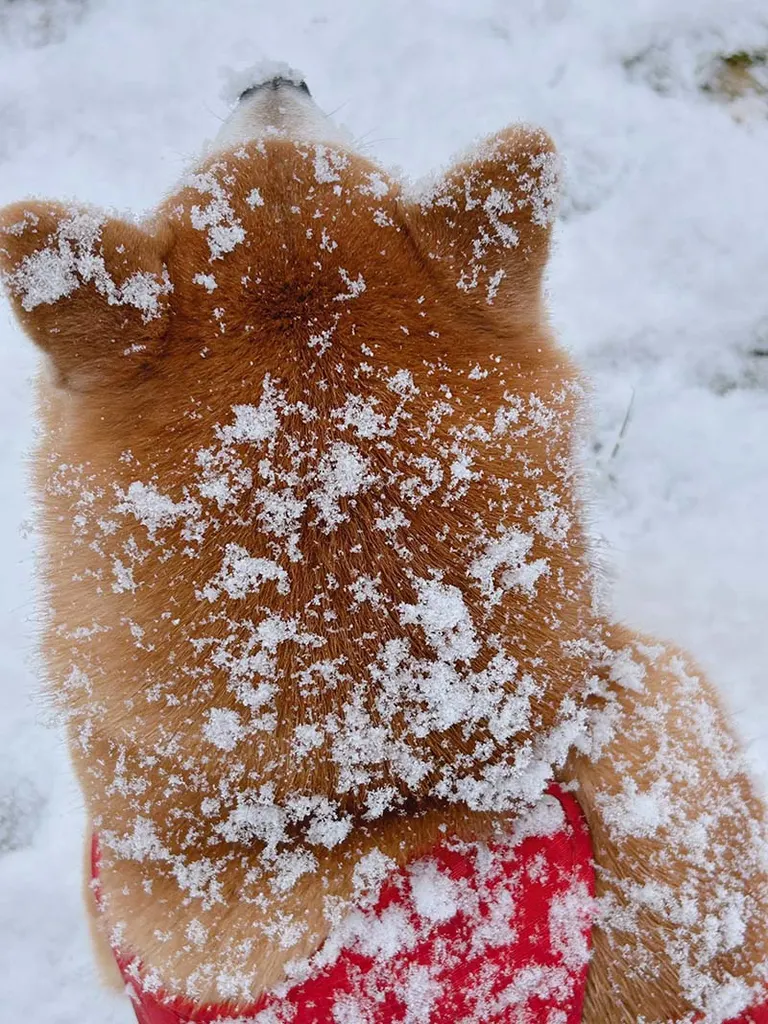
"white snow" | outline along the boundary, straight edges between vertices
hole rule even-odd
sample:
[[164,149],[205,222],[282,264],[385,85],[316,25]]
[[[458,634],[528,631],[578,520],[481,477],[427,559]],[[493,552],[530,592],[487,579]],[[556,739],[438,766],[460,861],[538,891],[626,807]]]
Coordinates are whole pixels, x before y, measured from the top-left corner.
[[198,230],[207,232],[211,262],[220,258],[245,240],[245,233],[241,223],[235,216],[224,189],[213,173],[209,172],[204,174],[191,174],[188,185],[203,195],[210,195],[211,199],[203,206],[196,204],[191,207],[190,216],[192,226]]
[[[768,47],[764,0],[649,0],[632,6],[598,0],[511,5],[498,0],[361,4],[348,0],[303,0],[285,8],[222,0],[213,19],[204,1],[41,0],[36,5],[0,3],[0,203],[38,194],[139,211],[153,206],[176,182],[228,111],[216,102],[220,67],[251,65],[258,54],[288,57],[307,69],[307,81],[324,109],[338,107],[365,153],[416,176],[433,170],[474,137],[516,120],[543,124],[566,158],[566,187],[548,282],[554,327],[593,380],[593,477],[599,500],[593,520],[609,546],[618,608],[639,626],[679,641],[697,655],[722,689],[761,774],[768,764],[768,699],[765,694],[768,539],[763,525],[768,498],[768,305],[764,279],[768,256],[768,109],[759,95],[733,106],[704,89],[720,54]],[[0,320],[3,367],[0,436],[3,572],[0,576],[0,662],[3,688],[0,727],[0,935],[0,974],[8,1017],[52,1024],[130,1024],[130,1006],[97,986],[80,899],[82,810],[57,731],[48,727],[44,704],[36,697],[35,612],[24,455],[32,436],[32,349],[5,313]],[[527,561],[524,534],[478,559],[480,587],[533,587],[544,567]],[[207,234],[212,262],[241,242],[241,228],[223,199],[201,180],[196,226]],[[367,471],[351,445],[330,459],[317,510],[329,518],[365,484]],[[48,302],[76,285],[70,258],[51,248],[45,256],[61,274],[29,264],[20,283],[30,303]],[[265,394],[261,407],[241,407],[222,441],[261,441],[275,432],[281,396]],[[129,492],[124,507],[152,533],[189,511],[161,494]],[[666,815],[664,793],[647,792],[643,815],[626,821],[627,828],[647,833]],[[281,831],[256,801],[229,823],[233,830]],[[151,314],[153,281],[123,285],[121,300]],[[277,535],[300,514],[286,494],[284,506],[264,508]],[[350,267],[340,274],[349,301],[362,291],[364,268]],[[137,820],[133,854],[156,855],[152,838]],[[317,180],[332,182],[338,170],[318,148]],[[544,502],[538,532],[567,529]],[[724,1013],[740,1006],[738,991],[722,993]],[[374,422],[355,413],[349,436]],[[229,743],[233,732],[221,722],[212,735]],[[394,510],[381,527],[393,531],[400,525]],[[387,192],[382,180],[371,178],[372,195]],[[639,685],[628,665],[624,686]],[[387,931],[370,941],[386,945]]]
[[241,69],[222,69],[221,74],[225,84],[221,90],[220,97],[227,104],[234,105],[244,91],[278,78],[300,85],[305,77],[301,71],[282,61],[264,59],[249,67]]
[[207,719],[203,726],[203,734],[208,741],[218,748],[224,751],[233,750],[244,734],[239,714],[231,709],[211,708],[208,713]]
[[460,887],[431,860],[418,861],[409,871],[409,875],[413,905],[420,917],[434,923],[448,920],[457,913],[459,907]]

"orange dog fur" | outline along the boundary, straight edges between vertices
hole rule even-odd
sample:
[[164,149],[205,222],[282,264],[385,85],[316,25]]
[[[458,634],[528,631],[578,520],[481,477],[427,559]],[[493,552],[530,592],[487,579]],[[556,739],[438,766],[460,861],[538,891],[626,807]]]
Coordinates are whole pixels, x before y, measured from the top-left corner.
[[[6,287],[21,325],[48,358],[39,388],[42,431],[34,475],[42,525],[41,576],[50,608],[43,641],[49,685],[67,714],[71,752],[91,819],[104,840],[104,911],[97,930],[114,933],[174,990],[242,1006],[281,980],[287,962],[312,955],[333,926],[327,907],[356,899],[355,865],[374,849],[402,864],[430,849],[446,828],[465,838],[487,839],[554,777],[575,790],[591,828],[598,871],[598,914],[584,1019],[588,1024],[725,1019],[751,1004],[767,981],[764,815],[712,690],[681,654],[612,625],[595,602],[579,475],[573,452],[580,426],[578,374],[551,337],[542,300],[555,183],[553,146],[540,131],[513,127],[450,171],[427,195],[411,198],[377,167],[344,149],[266,138],[214,155],[141,226],[35,199],[5,209],[0,218],[0,255]],[[385,716],[379,686],[384,644],[421,664],[437,658],[476,688],[497,662],[515,666],[508,726],[469,711],[456,722],[438,705],[419,734],[413,725],[424,709],[410,682]],[[321,817],[285,819],[281,842],[311,850],[312,870],[273,851],[271,834],[250,818],[256,789],[281,815],[296,794],[325,801]],[[519,780],[513,793],[495,792],[494,767]],[[238,941],[252,944],[222,989]],[[367,753],[365,738],[378,728],[385,755]],[[299,920],[301,929],[277,940],[279,923]],[[428,615],[457,607],[449,625]],[[353,710],[366,724],[365,737],[350,724]]]

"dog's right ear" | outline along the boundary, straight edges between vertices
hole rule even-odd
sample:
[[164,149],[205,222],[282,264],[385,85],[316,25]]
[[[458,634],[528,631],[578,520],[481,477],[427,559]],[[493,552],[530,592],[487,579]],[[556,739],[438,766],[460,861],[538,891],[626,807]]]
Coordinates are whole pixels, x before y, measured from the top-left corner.
[[483,141],[469,157],[459,162],[403,211],[412,236],[427,261],[435,263],[464,295],[467,302],[503,308],[509,317],[522,322],[539,318],[542,278],[549,251],[551,230],[559,196],[560,165],[552,139],[541,129],[514,125]]
[[131,378],[151,364],[165,334],[168,320],[168,296],[173,289],[163,258],[163,239],[131,224],[89,209],[42,201],[28,201],[0,209],[0,275],[18,319],[28,335],[49,357],[57,384],[70,390],[89,391],[113,381]]

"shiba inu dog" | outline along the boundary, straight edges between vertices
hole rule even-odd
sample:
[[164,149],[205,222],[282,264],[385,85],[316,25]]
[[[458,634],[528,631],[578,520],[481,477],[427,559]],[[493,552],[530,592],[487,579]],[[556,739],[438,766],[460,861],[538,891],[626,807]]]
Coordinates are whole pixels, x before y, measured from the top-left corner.
[[765,1020],[767,901],[764,811],[712,689],[684,653],[615,624],[596,597],[578,453],[583,398],[579,375],[550,332],[541,292],[558,192],[558,158],[546,133],[522,126],[503,129],[422,189],[409,189],[352,149],[316,105],[300,77],[285,69],[249,84],[211,152],[146,220],[129,223],[90,208],[23,200],[0,213],[0,260],[6,291],[23,328],[46,356],[38,389],[42,430],[33,477],[42,528],[41,581],[49,606],[43,641],[49,685],[65,713],[70,747],[93,827],[87,838],[87,896],[103,961],[131,987],[140,1021],[378,1022],[385,1021],[657,1022]]

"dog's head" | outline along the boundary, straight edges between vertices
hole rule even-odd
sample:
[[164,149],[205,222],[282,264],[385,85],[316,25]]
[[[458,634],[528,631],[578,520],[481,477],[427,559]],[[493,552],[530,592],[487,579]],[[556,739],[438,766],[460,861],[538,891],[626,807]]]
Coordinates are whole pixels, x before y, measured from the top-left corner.
[[[541,296],[558,176],[552,144],[542,131],[518,127],[502,131],[416,194],[340,141],[301,83],[287,75],[247,89],[213,151],[144,224],[129,223],[83,208],[30,200],[3,211],[0,247],[5,285],[20,322],[48,358],[41,390],[45,430],[37,461],[44,539],[43,568],[51,607],[47,643],[51,679],[68,709],[83,780],[97,808],[110,797],[109,827],[144,851],[195,847],[206,818],[218,844],[280,841],[300,825],[314,842],[329,845],[346,835],[350,811],[375,817],[409,799],[431,796],[489,808],[537,795],[578,730],[591,580],[574,493],[573,430],[579,391],[571,367],[549,336]],[[138,821],[149,814],[154,832],[142,841]]]

